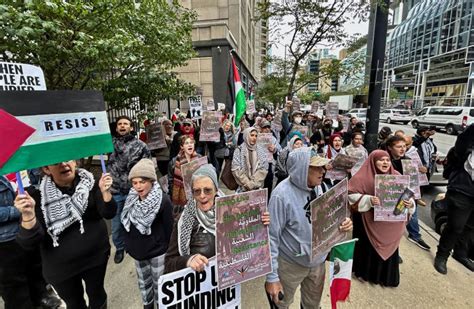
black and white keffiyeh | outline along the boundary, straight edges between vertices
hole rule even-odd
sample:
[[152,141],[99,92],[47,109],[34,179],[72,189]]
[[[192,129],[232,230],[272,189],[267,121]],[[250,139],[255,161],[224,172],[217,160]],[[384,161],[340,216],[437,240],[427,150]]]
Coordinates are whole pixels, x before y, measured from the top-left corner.
[[86,210],[88,205],[88,198],[95,182],[93,175],[89,172],[83,169],[77,169],[77,174],[80,179],[72,196],[63,193],[59,190],[51,177],[47,175],[44,176],[40,185],[41,201],[41,206],[47,230],[52,239],[54,248],[59,246],[58,239],[59,235],[67,228],[78,221],[80,224],[80,231],[83,235],[84,230],[82,217]]
[[[178,250],[181,256],[190,255],[190,244],[192,231],[196,221],[208,232],[215,235],[216,224],[215,215],[215,205],[210,210],[205,212],[200,210],[196,205],[195,199],[191,199],[186,206],[177,224],[178,240]],[[222,192],[218,191],[216,197],[225,196]]]
[[156,216],[160,209],[162,201],[162,190],[157,181],[155,181],[150,191],[144,200],[140,200],[138,193],[134,188],[131,188],[125,202],[121,217],[121,221],[126,231],[130,232],[130,224],[133,224],[142,235],[151,235],[151,226],[154,221]]

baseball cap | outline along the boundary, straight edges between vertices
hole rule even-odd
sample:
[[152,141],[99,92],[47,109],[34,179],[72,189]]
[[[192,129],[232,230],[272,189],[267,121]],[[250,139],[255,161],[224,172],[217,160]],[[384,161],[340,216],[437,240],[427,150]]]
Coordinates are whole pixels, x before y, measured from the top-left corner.
[[260,126],[261,128],[270,127],[271,127],[271,126],[270,122],[265,119],[263,119],[262,121],[261,119]]
[[318,167],[322,167],[326,165],[331,162],[331,160],[320,156],[316,154],[314,156],[312,150],[312,155],[310,159],[310,166]]

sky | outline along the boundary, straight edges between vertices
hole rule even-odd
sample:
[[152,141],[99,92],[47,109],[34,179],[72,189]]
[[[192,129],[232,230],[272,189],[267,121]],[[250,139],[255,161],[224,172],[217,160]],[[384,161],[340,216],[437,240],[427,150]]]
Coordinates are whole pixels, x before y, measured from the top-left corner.
[[[345,25],[345,28],[349,35],[354,35],[358,33],[362,35],[364,35],[368,33],[368,20],[367,22],[359,23],[349,23]],[[285,38],[278,41],[279,44],[273,44],[272,47],[272,55],[275,56],[284,57],[284,49],[283,45],[286,43],[287,45],[290,41],[290,37],[289,36]],[[337,52],[343,47],[336,47],[335,50]],[[273,43],[274,37],[270,36],[271,43],[272,41]],[[285,30],[289,30],[289,28],[285,29],[284,27],[281,27]],[[327,48],[325,47],[323,46],[323,48]]]

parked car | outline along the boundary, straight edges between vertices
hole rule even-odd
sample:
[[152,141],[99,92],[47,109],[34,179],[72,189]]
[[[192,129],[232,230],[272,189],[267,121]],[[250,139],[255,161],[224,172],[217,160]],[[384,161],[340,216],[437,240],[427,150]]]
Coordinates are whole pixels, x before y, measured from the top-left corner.
[[349,110],[347,114],[351,117],[356,117],[361,122],[366,123],[367,109],[368,108],[357,108]]
[[414,116],[411,122],[413,128],[417,128],[421,125],[434,126],[439,129],[444,129],[449,134],[456,134],[463,131],[469,125],[474,122],[474,107],[450,106],[430,106],[422,109]]
[[411,115],[409,110],[403,109],[383,109],[380,113],[379,117],[381,121],[384,121],[389,124],[391,123],[400,122],[404,124],[408,124],[409,123],[411,119]]

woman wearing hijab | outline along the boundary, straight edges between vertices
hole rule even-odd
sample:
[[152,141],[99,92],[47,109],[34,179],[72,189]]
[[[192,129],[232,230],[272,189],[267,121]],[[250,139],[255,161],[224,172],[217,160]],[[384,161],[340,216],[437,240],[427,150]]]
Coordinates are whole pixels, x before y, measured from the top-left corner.
[[[18,195],[15,200],[15,205],[21,214],[21,227],[17,237],[17,242],[26,249],[36,248],[39,244],[42,258],[44,276],[47,282],[51,283],[69,309],[107,308],[107,296],[104,286],[104,280],[107,263],[110,253],[110,247],[106,224],[103,218],[112,219],[116,212],[116,204],[109,189],[112,184],[112,177],[108,174],[103,174],[99,181],[95,181],[91,173],[83,169],[76,169],[76,163],[73,159],[69,161],[43,167],[44,176],[41,182],[39,190],[31,191],[31,196],[27,193]],[[84,281],[88,300],[88,307],[84,298],[83,280]]]
[[182,135],[179,140],[180,147],[180,151],[177,156],[170,161],[168,172],[168,178],[169,194],[174,208],[173,213],[176,220],[183,210],[183,207],[187,204],[187,199],[182,176],[181,171],[181,165],[188,163],[197,158],[202,157],[195,150],[195,141],[193,137],[189,135]]
[[153,162],[149,159],[142,159],[131,169],[128,178],[131,182],[132,186],[125,202],[121,217],[121,221],[126,232],[124,236],[125,248],[129,255],[134,258],[138,280],[138,285],[141,293],[144,309],[150,309],[154,308],[154,303],[158,304],[158,281],[164,270],[164,261],[169,242],[173,224],[172,204],[167,195],[163,193],[161,188],[157,182],[157,178]]
[[[193,195],[193,199],[188,202],[179,220],[174,226],[171,236],[170,244],[165,259],[165,273],[173,272],[190,266],[194,271],[202,271],[207,264],[209,258],[215,256],[216,230],[215,204],[215,197],[220,197],[225,195],[218,190],[218,182],[217,175],[214,168],[211,164],[207,164],[200,167],[193,175],[191,183]],[[267,225],[270,223],[269,213],[266,212],[262,214],[262,222]]]
[[278,180],[277,185],[283,180],[288,177],[287,163],[288,155],[292,150],[300,148],[304,146],[304,142],[301,133],[297,132],[290,139],[287,146],[280,153],[277,160],[275,173]]
[[264,187],[264,182],[268,172],[268,163],[266,159],[265,149],[257,145],[257,141],[258,131],[254,126],[243,130],[243,135],[244,143],[243,143],[235,149],[232,164],[232,173],[236,181],[240,185],[236,192],[244,192],[259,189]]
[[[349,203],[353,211],[353,237],[360,239],[356,242],[353,260],[353,271],[356,277],[360,279],[384,286],[395,287],[399,286],[399,258],[398,249],[400,241],[405,229],[406,222],[401,222],[374,221],[374,212],[373,207],[380,204],[380,200],[375,195],[375,175],[379,174],[394,175],[400,175],[391,165],[390,156],[386,151],[378,150],[374,150],[369,156],[355,176],[349,180]],[[410,214],[414,212],[414,200],[402,201],[408,209]]]
[[[338,154],[346,154],[345,150],[342,148],[343,144],[343,140],[340,134],[332,134],[329,139],[329,144],[324,147],[323,152],[323,156],[331,160],[335,159]],[[337,168],[332,168],[332,164],[329,164],[329,171],[325,175],[325,181],[328,185],[333,186],[340,182],[343,179],[347,177],[350,170],[341,169]]]

